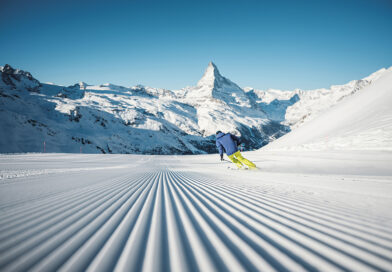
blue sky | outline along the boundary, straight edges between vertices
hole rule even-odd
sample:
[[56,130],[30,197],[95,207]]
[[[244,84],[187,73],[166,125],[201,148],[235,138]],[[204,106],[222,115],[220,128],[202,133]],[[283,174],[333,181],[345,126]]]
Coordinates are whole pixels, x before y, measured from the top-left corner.
[[260,89],[273,88],[290,90],[295,88],[308,89],[327,87],[333,84],[342,84],[354,79],[360,79],[381,68],[392,66],[392,0],[260,1],[232,1],[228,0],[168,1],[136,0],[132,1],[16,0],[2,0],[0,11],[1,24],[0,31],[0,65],[9,64],[14,67],[29,71],[42,82],[50,81],[58,84],[69,85],[82,81],[92,84],[110,83],[127,86],[139,84],[170,89],[175,89],[195,85],[203,73],[209,61],[213,61],[218,67],[222,74],[243,87],[250,86]]

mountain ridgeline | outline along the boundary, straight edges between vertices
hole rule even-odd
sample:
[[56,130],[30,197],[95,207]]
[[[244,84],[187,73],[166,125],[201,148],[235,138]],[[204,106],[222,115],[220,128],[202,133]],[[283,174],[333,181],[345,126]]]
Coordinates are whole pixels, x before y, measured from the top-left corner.
[[170,90],[141,86],[125,87],[109,84],[92,86],[82,82],[68,87],[39,82],[28,72],[15,69],[8,65],[0,68],[0,153],[34,152],[95,153],[177,154],[189,154],[216,153],[215,140],[215,132],[219,130],[233,133],[242,138],[246,150],[257,149],[278,138],[348,96],[368,85],[383,73],[383,69],[362,80],[352,81],[345,85],[310,91],[296,90],[292,91],[243,89],[233,82],[221,75],[216,65],[211,62],[196,86],[184,88],[180,90]]

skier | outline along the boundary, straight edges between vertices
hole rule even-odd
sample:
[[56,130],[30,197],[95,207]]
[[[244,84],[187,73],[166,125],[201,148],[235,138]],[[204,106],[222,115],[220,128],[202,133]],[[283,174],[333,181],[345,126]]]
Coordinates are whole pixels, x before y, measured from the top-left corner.
[[223,152],[225,151],[230,160],[237,165],[237,167],[241,169],[243,168],[243,164],[247,165],[250,169],[257,169],[256,165],[243,157],[237,147],[237,146],[241,144],[241,142],[239,138],[229,133],[225,134],[220,131],[216,131],[216,145],[219,151],[221,161],[223,161]]

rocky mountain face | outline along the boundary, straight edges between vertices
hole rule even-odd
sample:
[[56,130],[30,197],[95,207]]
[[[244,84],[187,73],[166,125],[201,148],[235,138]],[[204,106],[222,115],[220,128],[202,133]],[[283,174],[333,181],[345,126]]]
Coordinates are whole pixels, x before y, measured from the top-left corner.
[[[218,130],[233,133],[243,138],[247,150],[257,149],[290,131],[290,127],[294,127],[310,116],[335,103],[371,82],[373,77],[325,90],[306,91],[296,90],[292,92],[272,90],[263,91],[250,88],[243,89],[233,82],[221,75],[216,65],[211,62],[197,85],[179,90],[168,90],[143,86],[125,87],[109,84],[93,86],[82,82],[68,87],[42,83],[37,80],[28,72],[15,69],[8,65],[0,68],[0,152],[49,152],[121,153],[158,154],[185,154],[216,153],[214,133]],[[323,102],[323,106],[314,106]]]

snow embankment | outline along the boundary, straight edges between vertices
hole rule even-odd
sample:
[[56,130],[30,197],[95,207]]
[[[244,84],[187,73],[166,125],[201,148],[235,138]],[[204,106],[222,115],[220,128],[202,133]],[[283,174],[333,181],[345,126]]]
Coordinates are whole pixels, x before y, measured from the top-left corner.
[[392,68],[389,68],[382,76],[366,87],[341,102],[316,118],[264,147],[262,150],[385,150],[392,151]]

